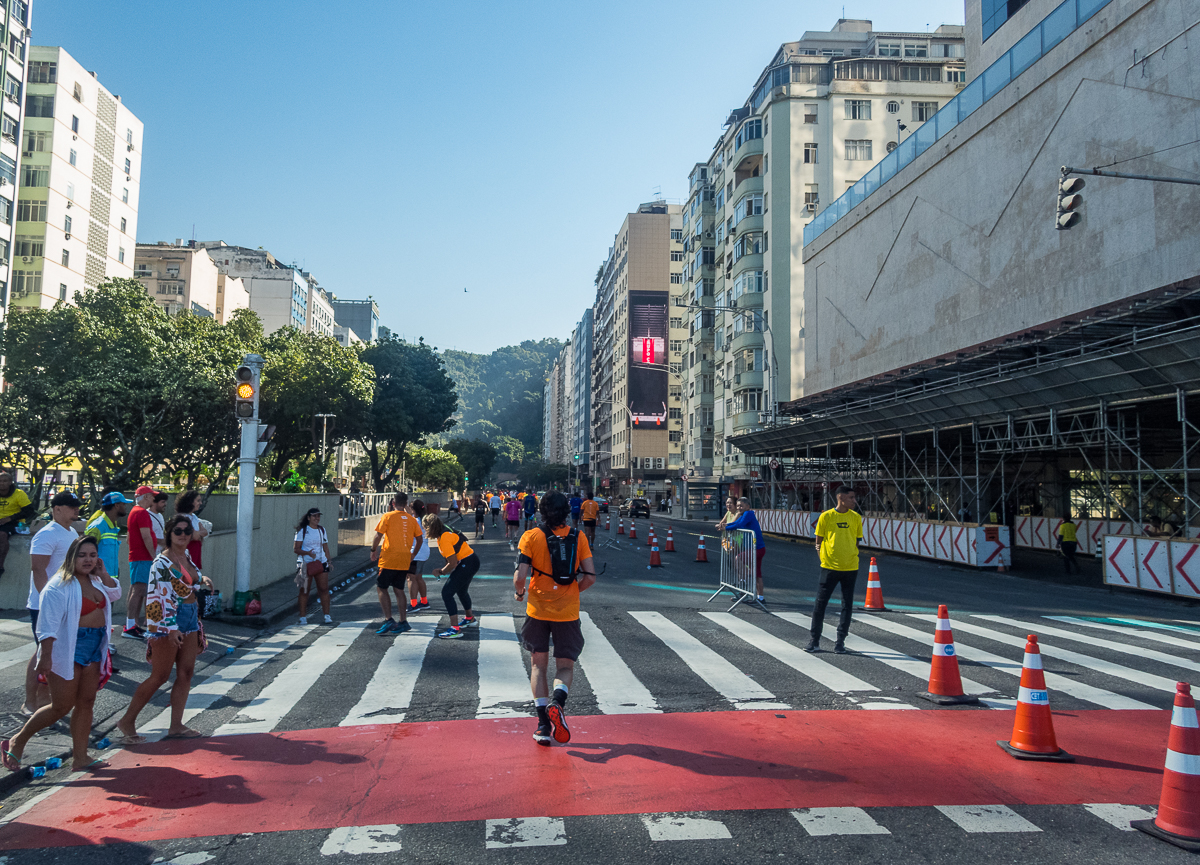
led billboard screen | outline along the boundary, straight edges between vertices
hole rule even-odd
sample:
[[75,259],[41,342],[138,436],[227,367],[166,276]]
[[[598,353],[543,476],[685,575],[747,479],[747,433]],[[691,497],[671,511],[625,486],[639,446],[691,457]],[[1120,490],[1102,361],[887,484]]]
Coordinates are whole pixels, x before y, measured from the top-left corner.
[[629,394],[629,409],[638,428],[666,428],[668,385],[668,295],[663,292],[630,291]]

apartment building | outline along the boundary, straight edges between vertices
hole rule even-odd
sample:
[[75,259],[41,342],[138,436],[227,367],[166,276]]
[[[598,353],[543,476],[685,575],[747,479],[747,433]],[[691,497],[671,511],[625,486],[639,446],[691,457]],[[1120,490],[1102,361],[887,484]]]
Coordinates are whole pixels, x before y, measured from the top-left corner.
[[314,276],[296,265],[281,263],[267,250],[228,245],[222,241],[194,241],[198,248],[207,249],[221,274],[241,279],[249,294],[250,307],[260,316],[265,333],[270,333],[290,325],[302,331],[333,337],[335,320],[332,296],[321,287]]
[[576,477],[583,479],[591,475],[591,379],[593,336],[593,311],[588,307],[572,332],[569,346],[571,357],[570,437],[568,441],[569,459],[573,460],[576,453],[582,456],[576,464]]
[[29,47],[24,126],[21,132],[21,165],[12,257],[11,309],[48,307],[59,301],[70,301],[76,293],[95,288],[109,278],[132,278],[135,250],[143,132],[142,122],[90,72],[60,47],[35,46]]
[[593,476],[601,494],[643,495],[655,500],[672,493],[682,463],[682,358],[685,339],[684,254],[681,206],[657,201],[643,204],[625,217],[601,271],[594,311],[592,381],[592,448],[597,452]]
[[0,73],[3,78],[2,131],[0,138],[0,327],[3,323],[11,300],[13,250],[15,242],[14,218],[17,207],[17,185],[23,113],[27,55],[29,48],[29,34],[30,14],[29,3],[22,0],[13,0],[0,8],[0,20],[8,37],[5,44],[0,47],[5,54]]
[[133,275],[145,286],[148,293],[170,316],[185,311],[195,315],[214,318],[224,325],[237,309],[250,307],[250,297],[243,280],[221,273],[207,250],[178,239],[174,243],[136,244]]
[[570,449],[574,439],[571,427],[572,407],[572,347],[568,341],[551,366],[544,390],[543,415],[543,459],[549,464],[569,464],[571,459]]
[[745,104],[731,111],[708,159],[693,166],[683,216],[688,342],[684,360],[687,509],[698,515],[716,515],[727,493],[742,494],[765,476],[759,459],[752,465],[728,439],[762,426],[780,404],[804,394],[804,268],[800,256],[804,226],[884,157],[907,142],[965,83],[963,27],[948,24],[926,33],[873,31],[871,21],[842,19],[830,32],[806,32],[800,40],[783,44],[754,83]]
[[344,300],[334,297],[331,301],[335,322],[335,333],[338,326],[352,329],[363,342],[374,343],[379,338],[379,308],[373,299],[359,300]]

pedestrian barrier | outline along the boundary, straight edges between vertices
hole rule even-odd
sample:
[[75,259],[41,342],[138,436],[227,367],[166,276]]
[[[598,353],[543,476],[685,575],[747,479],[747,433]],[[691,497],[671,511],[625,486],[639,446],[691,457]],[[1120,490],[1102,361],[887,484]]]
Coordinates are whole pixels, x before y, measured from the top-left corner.
[[878,565],[875,557],[871,557],[870,562],[866,595],[862,610],[875,612],[880,611],[887,611],[883,599]]
[[927,693],[917,695],[939,705],[978,704],[978,698],[964,694],[949,618],[947,605],[939,605]]
[[1134,536],[1127,534],[1105,534],[1101,540],[1105,584],[1185,597],[1200,598],[1200,541]]
[[676,552],[673,540],[673,534],[672,529],[669,525],[668,532],[664,548],[664,552]]
[[756,565],[757,561],[756,538],[752,531],[740,529],[727,531],[721,539],[719,588],[709,599],[709,603],[727,590],[733,593],[736,599],[729,609],[733,610],[737,605],[746,600],[756,603],[765,610],[765,606],[756,598]]
[[1011,755],[1019,759],[1064,762],[1074,762],[1074,757],[1058,747],[1055,736],[1041,656],[1036,635],[1029,634],[1027,638],[1012,736],[1009,741],[997,741],[998,745]]
[[1132,827],[1191,852],[1200,852],[1200,732],[1194,700],[1188,683],[1177,683],[1168,742],[1161,796],[1156,818],[1130,821]]
[[700,562],[707,563],[708,561],[705,545],[705,539],[702,534],[699,538],[695,562]]

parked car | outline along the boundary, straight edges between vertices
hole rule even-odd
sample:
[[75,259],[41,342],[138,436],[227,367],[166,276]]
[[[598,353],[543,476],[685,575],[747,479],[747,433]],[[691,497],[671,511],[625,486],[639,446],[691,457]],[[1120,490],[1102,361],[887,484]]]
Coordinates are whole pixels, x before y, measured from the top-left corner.
[[594,500],[598,505],[600,509],[599,513],[609,514],[609,502],[607,498],[600,496],[593,496]]
[[644,498],[635,498],[628,501],[628,503],[622,506],[621,513],[632,518],[642,517],[649,518],[651,513],[651,508],[649,502]]

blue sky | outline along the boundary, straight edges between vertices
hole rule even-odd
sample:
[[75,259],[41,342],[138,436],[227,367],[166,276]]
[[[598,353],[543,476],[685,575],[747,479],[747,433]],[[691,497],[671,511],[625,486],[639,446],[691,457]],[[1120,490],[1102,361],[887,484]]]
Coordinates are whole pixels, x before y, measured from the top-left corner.
[[[375,297],[384,323],[407,338],[481,353],[529,338],[565,337],[594,297],[593,277],[625,213],[660,193],[671,201],[683,198],[691,165],[706,158],[730,109],[741,104],[779,44],[810,30],[829,30],[841,15],[841,4],[769,0],[749,4],[718,2],[511,3],[241,0],[232,4],[135,0],[106,5],[89,0],[34,0],[33,44],[63,46],[146,123],[138,240],[153,241],[194,237],[268,249],[281,260],[298,262],[341,298]],[[876,29],[929,29],[963,20],[962,0],[846,3],[846,17],[873,19]]]

